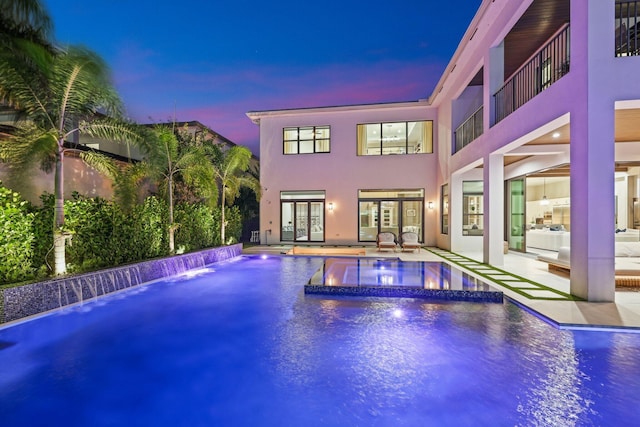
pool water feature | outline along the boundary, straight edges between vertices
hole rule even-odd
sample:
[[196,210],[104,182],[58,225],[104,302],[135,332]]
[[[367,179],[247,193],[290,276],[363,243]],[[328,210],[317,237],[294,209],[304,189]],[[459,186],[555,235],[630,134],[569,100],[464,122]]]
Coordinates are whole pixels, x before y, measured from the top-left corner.
[[2,426],[160,426],[463,426],[564,426],[639,425],[640,334],[556,329],[509,302],[488,304],[381,298],[327,298],[303,294],[303,286],[322,264],[322,258],[288,257],[241,257],[215,265],[193,277],[168,280],[110,295],[85,304],[0,329],[0,418]]
[[400,297],[421,298],[435,300],[490,302],[502,303],[504,294],[484,282],[464,272],[448,263],[435,262],[402,261],[397,258],[346,258],[327,258],[305,287],[305,293],[312,294],[387,297]]

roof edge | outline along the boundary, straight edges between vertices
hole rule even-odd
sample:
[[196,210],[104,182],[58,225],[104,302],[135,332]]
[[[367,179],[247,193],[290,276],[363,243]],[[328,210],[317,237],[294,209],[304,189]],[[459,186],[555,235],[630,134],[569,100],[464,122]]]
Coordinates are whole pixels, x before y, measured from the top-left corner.
[[260,118],[268,116],[277,116],[290,114],[313,113],[319,112],[344,111],[357,109],[368,110],[390,108],[408,108],[420,106],[428,107],[431,104],[425,99],[414,101],[393,102],[383,103],[361,104],[352,104],[336,106],[309,107],[286,109],[250,111],[245,114],[255,123],[258,125]]

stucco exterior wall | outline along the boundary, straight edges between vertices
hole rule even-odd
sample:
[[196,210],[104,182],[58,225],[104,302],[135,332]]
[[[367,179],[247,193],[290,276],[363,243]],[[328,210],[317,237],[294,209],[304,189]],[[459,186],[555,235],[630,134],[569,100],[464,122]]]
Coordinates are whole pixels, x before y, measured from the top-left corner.
[[[275,243],[280,241],[280,191],[317,190],[326,190],[326,202],[334,205],[334,211],[326,211],[325,244],[358,244],[358,189],[425,189],[425,204],[430,201],[437,202],[436,155],[427,153],[407,155],[357,156],[357,125],[367,123],[428,120],[437,121],[436,111],[422,102],[413,103],[384,105],[377,108],[328,109],[294,110],[260,118],[261,149],[261,184],[264,192],[261,201],[261,243]],[[284,155],[283,150],[283,127],[330,125],[331,129],[331,144],[330,153]],[[424,228],[426,232],[424,238],[426,244],[435,244],[435,212],[425,208]]]
[[[84,196],[91,197],[99,196],[110,200],[113,196],[113,192],[112,183],[110,179],[101,174],[78,158],[72,157],[67,157],[64,161],[64,195],[65,199],[71,198],[71,194],[75,191]],[[0,178],[4,185],[19,193],[27,200],[35,204],[40,204],[40,196],[45,192],[53,194],[54,190],[54,175],[53,171],[49,173],[44,172],[36,166],[28,174],[29,180],[19,180],[12,179],[7,173],[7,165],[0,163]]]

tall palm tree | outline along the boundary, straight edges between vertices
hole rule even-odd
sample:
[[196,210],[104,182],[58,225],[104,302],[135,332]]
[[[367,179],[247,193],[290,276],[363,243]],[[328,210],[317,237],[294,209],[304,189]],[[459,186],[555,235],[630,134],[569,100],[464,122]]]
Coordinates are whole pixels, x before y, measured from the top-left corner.
[[[37,162],[45,170],[55,169],[54,186],[55,205],[53,222],[55,274],[66,273],[65,242],[69,237],[64,228],[64,160],[66,155],[75,152],[86,161],[98,165],[106,165],[96,153],[80,151],[70,146],[67,142],[71,135],[78,132],[91,136],[121,142],[138,142],[140,137],[133,126],[121,120],[122,106],[120,100],[111,83],[108,68],[99,56],[84,48],[72,47],[52,53],[44,46],[23,39],[16,42],[25,56],[0,55],[0,99],[18,111],[16,118],[16,132],[0,146],[0,152],[13,171],[24,172],[28,170],[31,163]],[[105,118],[97,118],[99,111],[105,114]]]
[[222,159],[216,169],[216,173],[221,189],[221,243],[226,245],[225,227],[226,229],[225,210],[225,204],[232,204],[240,192],[240,188],[245,187],[251,189],[259,199],[260,195],[260,185],[258,180],[250,174],[246,173],[250,166],[251,152],[248,148],[241,146],[234,146],[223,153]]
[[165,126],[158,126],[154,131],[156,138],[149,146],[149,154],[144,161],[148,166],[150,175],[161,179],[166,188],[169,211],[169,249],[171,253],[175,252],[174,234],[177,226],[174,222],[174,201],[175,181],[179,177],[188,185],[194,189],[203,199],[217,198],[217,187],[215,186],[213,165],[209,160],[203,147],[184,145],[180,144],[176,135],[175,129]]

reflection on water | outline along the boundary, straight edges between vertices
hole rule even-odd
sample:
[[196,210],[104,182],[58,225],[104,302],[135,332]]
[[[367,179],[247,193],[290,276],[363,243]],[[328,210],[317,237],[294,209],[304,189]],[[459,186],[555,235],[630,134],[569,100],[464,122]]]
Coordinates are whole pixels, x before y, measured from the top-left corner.
[[338,286],[396,286],[429,289],[458,290],[490,290],[489,285],[449,264],[441,262],[409,262],[396,259],[348,258],[328,258],[309,282],[313,285]]
[[3,425],[22,426],[42,425],[52,419],[64,426],[109,425],[334,426],[560,426],[640,425],[637,412],[640,386],[640,334],[557,330],[512,304],[444,303],[413,299],[310,297],[303,293],[303,285],[323,261],[317,258],[268,258],[246,258],[187,280],[149,285],[143,293],[123,293],[86,313],[71,311],[0,330],[0,417]]
[[[330,389],[345,381],[348,391],[338,386],[336,399],[360,421],[391,414],[404,414],[402,420],[412,420],[420,425],[461,425],[594,426],[611,423],[612,409],[621,406],[608,401],[612,391],[602,394],[602,383],[610,384],[612,373],[616,378],[619,397],[628,403],[639,399],[623,393],[624,388],[638,384],[640,363],[639,335],[598,332],[574,332],[555,329],[509,303],[494,305],[463,303],[433,303],[417,301],[379,299],[374,301],[309,298],[296,303],[296,314],[279,334],[274,358],[283,362],[277,365],[277,375],[286,387],[313,387],[319,389]],[[618,374],[613,366],[598,373],[601,355],[594,356],[583,346],[600,335],[616,336],[614,342],[629,340],[630,346],[616,346],[601,342],[596,344],[598,352],[609,353],[608,363],[615,363],[618,356],[629,368]],[[629,408],[624,410],[628,417],[633,411]],[[577,336],[586,336],[583,343]]]

